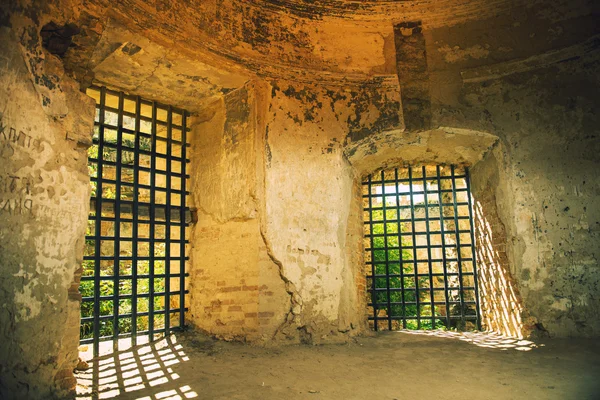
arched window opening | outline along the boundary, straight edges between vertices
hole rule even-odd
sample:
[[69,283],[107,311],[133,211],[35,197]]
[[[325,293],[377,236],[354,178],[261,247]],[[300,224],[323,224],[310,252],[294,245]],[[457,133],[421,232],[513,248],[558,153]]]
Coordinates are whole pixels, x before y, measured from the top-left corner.
[[383,170],[364,177],[362,191],[364,218],[366,279],[369,296],[369,323],[374,330],[423,329],[440,329],[471,330],[480,329],[479,305],[477,281],[477,273],[468,167],[434,165]]

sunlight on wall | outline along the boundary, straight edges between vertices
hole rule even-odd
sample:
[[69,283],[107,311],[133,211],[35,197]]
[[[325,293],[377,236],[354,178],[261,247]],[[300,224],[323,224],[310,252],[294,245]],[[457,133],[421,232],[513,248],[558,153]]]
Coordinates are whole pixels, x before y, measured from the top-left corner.
[[496,231],[500,223],[493,224],[486,217],[482,203],[474,201],[474,210],[477,260],[480,302],[482,325],[489,331],[496,332],[505,336],[521,338],[525,336],[523,329],[523,307],[516,290],[516,284],[511,277],[505,252],[505,238],[500,238],[497,232],[495,238],[492,225]]

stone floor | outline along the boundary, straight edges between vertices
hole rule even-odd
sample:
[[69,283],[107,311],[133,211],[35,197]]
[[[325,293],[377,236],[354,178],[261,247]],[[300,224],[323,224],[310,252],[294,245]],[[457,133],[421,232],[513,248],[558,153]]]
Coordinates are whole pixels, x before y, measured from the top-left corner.
[[545,340],[540,343],[507,339],[490,334],[437,332],[422,333],[388,332],[372,337],[357,339],[355,343],[344,345],[312,346],[292,346],[273,348],[259,348],[237,343],[218,342],[192,333],[180,334],[154,343],[102,357],[87,370],[78,374],[78,400],[107,398],[152,400],[197,398],[202,399],[379,399],[383,400],[432,398],[437,399],[600,399],[600,342],[592,340]]

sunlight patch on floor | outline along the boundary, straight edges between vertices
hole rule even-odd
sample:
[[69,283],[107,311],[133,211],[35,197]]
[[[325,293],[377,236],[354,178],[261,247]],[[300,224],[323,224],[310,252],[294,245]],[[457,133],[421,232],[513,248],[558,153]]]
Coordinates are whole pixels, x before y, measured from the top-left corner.
[[[149,344],[140,345],[116,352],[111,354],[112,342],[102,343],[101,356],[89,361],[89,369],[76,373],[77,383],[77,400],[93,400],[114,398],[126,393],[151,388],[156,388],[156,393],[137,398],[141,400],[169,400],[197,398],[198,394],[187,384],[178,385],[177,381],[181,377],[172,369],[175,365],[189,361],[189,357],[184,353],[182,344],[177,343],[177,338],[173,334],[169,337]],[[80,358],[84,359],[86,353],[82,353]]]
[[475,345],[479,347],[490,348],[505,350],[513,349],[519,351],[530,351],[536,348],[545,346],[542,344],[537,344],[532,341],[504,336],[493,332],[459,332],[440,330],[401,330],[396,332],[418,335],[431,336],[461,340]]

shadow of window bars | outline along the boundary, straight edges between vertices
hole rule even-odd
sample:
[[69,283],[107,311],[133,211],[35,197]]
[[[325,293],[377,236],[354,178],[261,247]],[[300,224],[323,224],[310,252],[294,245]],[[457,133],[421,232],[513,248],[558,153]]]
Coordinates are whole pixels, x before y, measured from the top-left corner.
[[530,351],[539,347],[543,347],[543,344],[537,344],[532,341],[513,337],[509,337],[493,332],[460,332],[441,330],[402,330],[397,332],[418,335],[440,337],[464,341],[479,347],[503,350]]
[[197,398],[198,394],[193,390],[188,382],[181,382],[180,377],[176,370],[178,364],[189,361],[189,357],[185,353],[182,345],[178,343],[175,334],[155,342],[136,346],[123,351],[112,353],[112,342],[102,342],[101,344],[111,349],[101,349],[101,353],[110,353],[89,361],[89,369],[82,371],[76,372],[77,384],[76,400],[90,400],[122,398],[145,400],[188,399]]

